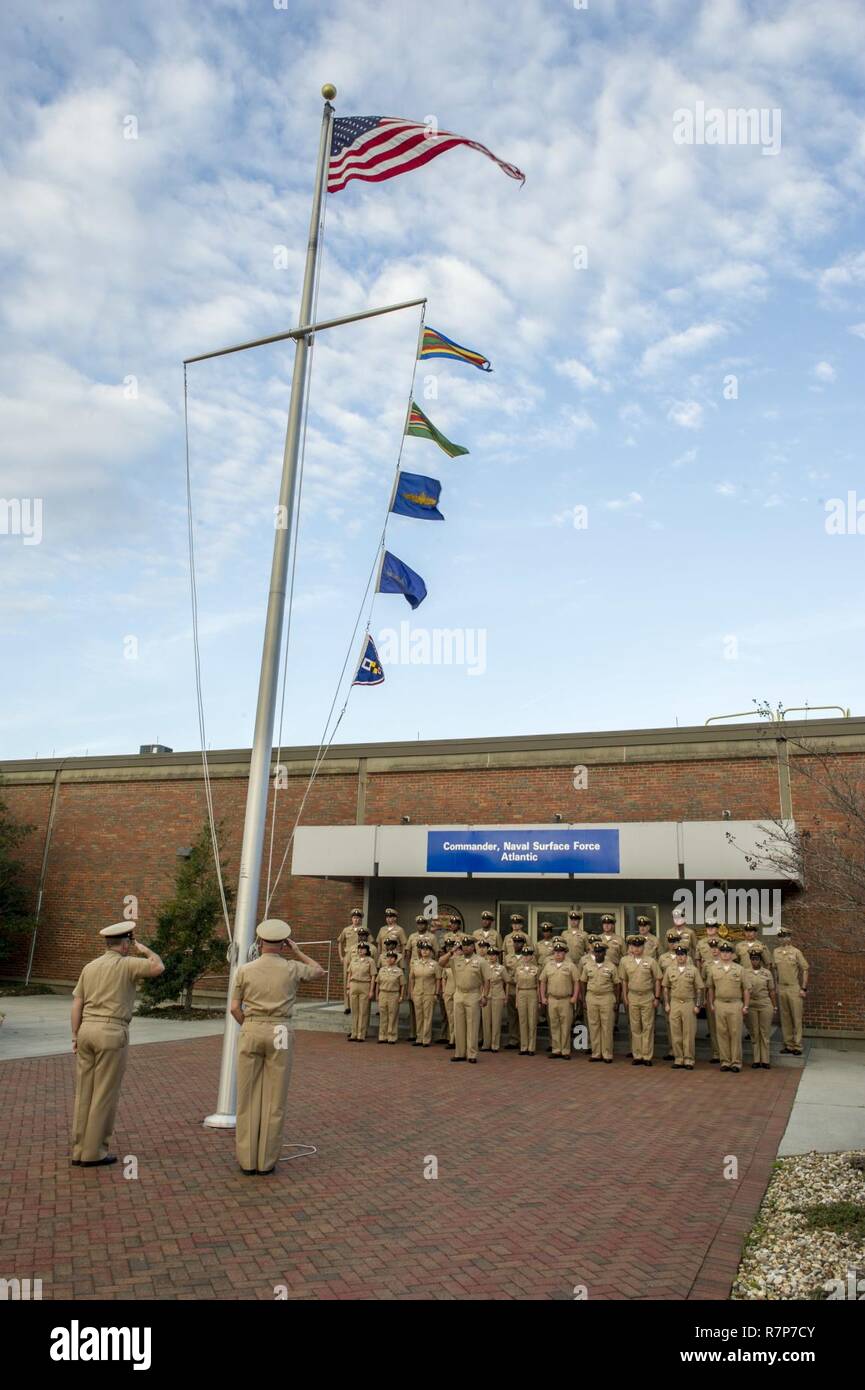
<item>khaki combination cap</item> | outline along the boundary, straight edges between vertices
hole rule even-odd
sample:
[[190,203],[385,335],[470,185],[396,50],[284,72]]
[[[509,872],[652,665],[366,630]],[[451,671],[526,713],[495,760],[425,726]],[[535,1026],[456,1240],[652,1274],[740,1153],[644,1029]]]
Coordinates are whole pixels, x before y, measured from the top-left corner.
[[268,919],[257,926],[256,935],[260,940],[271,943],[277,943],[288,939],[291,935],[291,928],[289,924],[279,919]]
[[490,910],[486,910],[481,913],[481,920],[494,920],[494,915]]
[[104,938],[117,938],[131,935],[135,929],[136,922],[129,920],[110,925],[100,930],[99,934]]

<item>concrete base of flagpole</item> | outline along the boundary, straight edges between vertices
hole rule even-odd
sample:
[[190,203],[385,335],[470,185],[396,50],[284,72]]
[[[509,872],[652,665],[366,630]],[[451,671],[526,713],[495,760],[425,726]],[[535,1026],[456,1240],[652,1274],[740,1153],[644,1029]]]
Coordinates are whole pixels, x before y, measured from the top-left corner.
[[215,1129],[236,1129],[236,1116],[233,1114],[215,1113],[206,1117],[202,1122],[203,1126]]

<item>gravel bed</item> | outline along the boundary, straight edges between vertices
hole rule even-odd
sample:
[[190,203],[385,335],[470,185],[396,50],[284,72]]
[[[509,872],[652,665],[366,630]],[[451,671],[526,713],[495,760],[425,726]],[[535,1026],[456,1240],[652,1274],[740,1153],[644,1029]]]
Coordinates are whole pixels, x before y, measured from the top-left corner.
[[731,1295],[734,1300],[826,1299],[834,1289],[832,1280],[841,1280],[847,1298],[848,1272],[863,1281],[859,1296],[865,1293],[865,1237],[808,1227],[805,1214],[809,1209],[837,1202],[851,1202],[865,1210],[865,1151],[832,1154],[810,1153],[778,1160],[755,1225],[746,1241],[744,1253]]

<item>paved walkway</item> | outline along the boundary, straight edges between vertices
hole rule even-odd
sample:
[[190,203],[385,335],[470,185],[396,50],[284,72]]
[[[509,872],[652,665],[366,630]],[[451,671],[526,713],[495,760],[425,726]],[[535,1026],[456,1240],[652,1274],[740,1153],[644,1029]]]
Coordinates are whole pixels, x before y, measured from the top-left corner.
[[298,1032],[287,1138],[317,1145],[317,1155],[288,1162],[271,1178],[244,1178],[235,1166],[231,1133],[205,1130],[199,1122],[215,1103],[220,1047],[218,1036],[132,1049],[119,1112],[116,1152],[138,1160],[138,1180],[124,1179],[123,1168],[81,1170],[67,1164],[74,1074],[71,1054],[9,1061],[0,1066],[0,1218],[2,1275],[42,1278],[44,1298],[272,1299],[281,1285],[290,1299],[466,1299],[571,1300],[578,1285],[594,1300],[727,1298],[743,1242],[763,1195],[801,1073],[800,1063],[731,1076],[701,1061],[690,1075],[656,1062],[651,1072],[619,1057],[613,1066],[592,1065],[583,1057],[555,1067],[543,1052],[530,1059],[508,1052],[453,1069],[447,1050],[349,1045],[331,1032]]
[[783,1156],[813,1152],[826,1153],[865,1149],[865,1040],[806,1039],[807,1063],[778,1153]]
[[[14,1058],[36,1057],[71,1052],[71,996],[38,995],[34,996],[0,996],[0,1012],[6,1016],[0,1030],[0,1062]],[[178,1040],[223,1034],[224,1019],[192,1021],[134,1017],[130,1026],[130,1043],[137,1044]]]

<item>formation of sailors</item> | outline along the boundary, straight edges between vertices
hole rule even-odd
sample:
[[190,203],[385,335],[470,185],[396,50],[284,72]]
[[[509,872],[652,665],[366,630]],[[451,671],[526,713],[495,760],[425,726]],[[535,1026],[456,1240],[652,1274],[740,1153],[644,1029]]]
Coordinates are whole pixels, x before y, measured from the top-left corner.
[[743,1027],[752,1041],[752,1069],[769,1069],[771,1027],[777,1010],[783,1034],[782,1053],[801,1055],[803,1006],[808,986],[809,965],[785,928],[778,931],[778,945],[772,951],[749,923],[742,942],[727,941],[715,923],[699,941],[692,927],[678,923],[666,933],[664,949],[646,916],[637,917],[637,932],[625,939],[615,932],[615,918],[604,913],[597,935],[583,932],[581,912],[571,910],[566,929],[557,935],[551,923],[541,922],[541,937],[533,946],[520,913],[510,916],[510,931],[501,939],[492,911],[483,911],[479,930],[467,934],[459,917],[450,917],[448,933],[422,915],[415,918],[415,930],[407,936],[391,907],[373,944],[358,907],[336,943],[344,970],[345,1014],[352,1016],[348,1041],[366,1041],[372,1005],[378,1003],[378,1044],[396,1045],[401,1002],[410,1002],[410,1041],[417,1047],[431,1047],[437,1011],[440,1031],[436,1040],[454,1053],[451,1061],[476,1063],[479,1051],[518,1050],[520,1056],[535,1056],[539,1019],[549,1026],[548,1058],[570,1059],[575,1017],[586,1021],[590,1061],[611,1064],[619,1010],[624,1007],[630,1030],[632,1066],[653,1066],[656,1014],[664,1016],[667,1047],[663,1059],[679,1070],[694,1070],[697,1020],[705,1006],[713,1064],[726,1072],[741,1072]]

